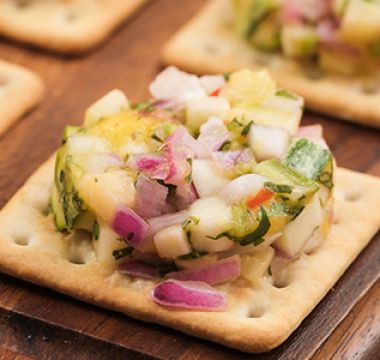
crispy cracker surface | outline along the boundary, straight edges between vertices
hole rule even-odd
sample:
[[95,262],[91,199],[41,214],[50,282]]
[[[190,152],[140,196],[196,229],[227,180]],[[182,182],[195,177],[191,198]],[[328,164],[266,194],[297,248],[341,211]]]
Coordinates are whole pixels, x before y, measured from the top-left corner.
[[87,50],[97,45],[106,39],[109,35],[119,24],[133,13],[145,0],[48,0],[26,0],[22,1],[8,0],[0,0],[0,34],[16,40],[63,53],[79,53]]
[[0,212],[0,270],[6,273],[104,307],[122,312],[140,320],[162,324],[195,336],[214,341],[246,352],[257,353],[268,351],[283,342],[299,325],[331,288],[380,227],[380,179],[338,168],[335,206],[335,220],[330,233],[323,245],[309,255],[304,254],[290,265],[287,277],[280,287],[273,284],[272,277],[266,276],[253,288],[236,283],[218,286],[227,293],[229,306],[225,312],[196,312],[167,309],[151,302],[149,292],[155,282],[122,276],[105,269],[98,263],[90,242],[83,238],[74,247],[69,238],[55,231],[51,215],[46,215],[48,203],[49,189],[53,178],[54,160],[52,157],[36,172]]
[[354,122],[373,126],[380,127],[380,91],[379,87],[380,75],[375,75],[370,79],[318,74],[317,69],[303,66],[300,62],[287,59],[279,55],[261,52],[253,48],[236,34],[233,23],[233,11],[229,0],[211,0],[203,9],[168,42],[163,51],[163,59],[166,63],[175,65],[190,72],[203,73],[219,73],[228,72],[243,67],[268,67],[279,86],[289,89],[305,97],[307,106],[311,109]]
[[19,118],[26,112],[38,103],[42,99],[44,86],[41,79],[34,73],[22,67],[0,60],[0,135]]

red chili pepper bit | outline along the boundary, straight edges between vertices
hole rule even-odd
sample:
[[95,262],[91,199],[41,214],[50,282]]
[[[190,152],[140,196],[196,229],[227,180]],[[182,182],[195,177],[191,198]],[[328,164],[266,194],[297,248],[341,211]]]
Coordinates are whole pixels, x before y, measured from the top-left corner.
[[274,193],[270,190],[265,188],[262,188],[258,193],[253,196],[249,196],[246,202],[247,206],[252,209],[256,208],[263,203],[269,200],[273,197]]
[[221,88],[221,87],[215,90],[211,93],[210,92],[210,96],[218,96],[220,94]]

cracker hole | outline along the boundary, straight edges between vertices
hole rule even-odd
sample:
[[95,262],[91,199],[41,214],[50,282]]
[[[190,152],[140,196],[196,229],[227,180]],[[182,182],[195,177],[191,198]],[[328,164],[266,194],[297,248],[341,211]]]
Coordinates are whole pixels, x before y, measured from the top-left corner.
[[251,308],[248,315],[249,318],[255,318],[255,319],[263,317],[266,311],[265,307],[264,306],[260,304],[261,305],[256,305]]
[[14,238],[14,243],[20,246],[28,246],[30,242],[30,238],[29,238],[26,236],[18,236]]
[[66,257],[69,262],[76,265],[83,265],[87,263],[92,258],[94,253],[91,235],[89,232],[82,230],[78,230],[73,233],[67,236],[66,240],[68,243],[67,253]]
[[282,289],[288,287],[291,283],[291,279],[289,274],[286,268],[285,268],[283,269],[282,269],[278,272],[273,274],[272,277],[272,283],[275,288]]

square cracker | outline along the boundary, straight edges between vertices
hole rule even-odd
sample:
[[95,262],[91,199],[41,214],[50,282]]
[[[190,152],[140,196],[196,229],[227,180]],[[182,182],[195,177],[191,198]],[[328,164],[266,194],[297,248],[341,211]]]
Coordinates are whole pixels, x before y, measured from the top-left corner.
[[39,102],[42,99],[44,86],[41,79],[34,73],[22,67],[0,60],[0,135],[20,117]]
[[377,78],[367,79],[356,77],[345,77],[337,75],[328,75],[320,76],[316,74],[316,68],[302,66],[300,62],[284,58],[282,55],[260,52],[242,39],[236,34],[233,23],[233,10],[229,0],[211,0],[205,7],[166,44],[163,53],[164,62],[172,64],[191,72],[202,73],[226,73],[242,67],[268,67],[279,86],[293,91],[303,96],[308,108],[357,123],[380,127],[380,75],[377,73]]
[[63,53],[78,53],[83,52],[99,44],[107,38],[113,30],[135,11],[145,0],[0,0],[0,34],[16,40]]
[[303,254],[300,258],[289,265],[289,272],[280,287],[275,285],[269,275],[265,277],[253,288],[244,287],[237,282],[218,286],[228,295],[228,309],[223,312],[197,312],[168,309],[155,304],[148,295],[155,282],[120,275],[104,268],[98,263],[90,241],[79,247],[72,246],[70,238],[56,231],[51,215],[46,215],[50,188],[53,180],[54,162],[53,157],[40,167],[3,209],[0,213],[0,271],[51,288],[79,299],[121,312],[138,319],[165,325],[195,336],[211,340],[247,352],[256,353],[268,351],[284,341],[327,293],[380,227],[380,179],[344,169],[338,169],[335,205],[335,220],[328,237],[322,245],[309,255]]

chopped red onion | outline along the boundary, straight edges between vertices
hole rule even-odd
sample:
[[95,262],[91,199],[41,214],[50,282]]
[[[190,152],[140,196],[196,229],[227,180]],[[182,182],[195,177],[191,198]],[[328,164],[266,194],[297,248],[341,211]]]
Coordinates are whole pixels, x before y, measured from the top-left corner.
[[240,255],[234,255],[234,256],[220,260],[216,262],[202,267],[198,267],[186,269],[181,271],[168,273],[166,276],[175,279],[185,281],[201,281],[209,284],[214,285],[229,281],[234,281],[240,276],[241,266]]
[[168,193],[168,188],[164,186],[144,175],[140,174],[138,177],[136,184],[136,189],[137,195],[136,200],[136,204],[134,208],[135,212],[139,215],[144,219],[147,219],[159,216],[163,214],[167,208],[166,204],[166,200]]
[[141,154],[139,155],[135,155],[131,157],[128,161],[128,166],[132,168],[140,171],[148,175],[154,179],[164,180],[168,176],[169,168],[164,157],[160,155],[154,154]]
[[286,0],[282,7],[282,18],[284,22],[304,22],[305,20],[314,22],[328,15],[330,7],[329,2],[331,0],[311,0],[307,1],[303,0]]
[[133,247],[137,249],[141,249],[145,242],[146,235],[148,231],[148,224],[138,215],[132,210],[123,205],[118,207],[116,211],[113,219],[111,224],[111,228],[129,244]]
[[245,150],[222,151],[217,151],[212,153],[212,157],[218,166],[223,170],[227,168],[232,168],[238,164],[239,163],[244,163],[249,161],[253,159],[252,151],[249,149],[243,149]]
[[225,294],[222,292],[213,288],[206,283],[194,281],[189,281],[167,280],[156,285],[151,292],[151,297],[153,301],[163,306],[181,308],[190,310],[207,311],[221,311],[225,309],[226,305],[226,301]]
[[123,275],[131,276],[148,279],[154,279],[158,277],[158,274],[155,268],[155,267],[152,266],[139,261],[133,260],[128,260],[118,265],[117,270],[117,272]]

